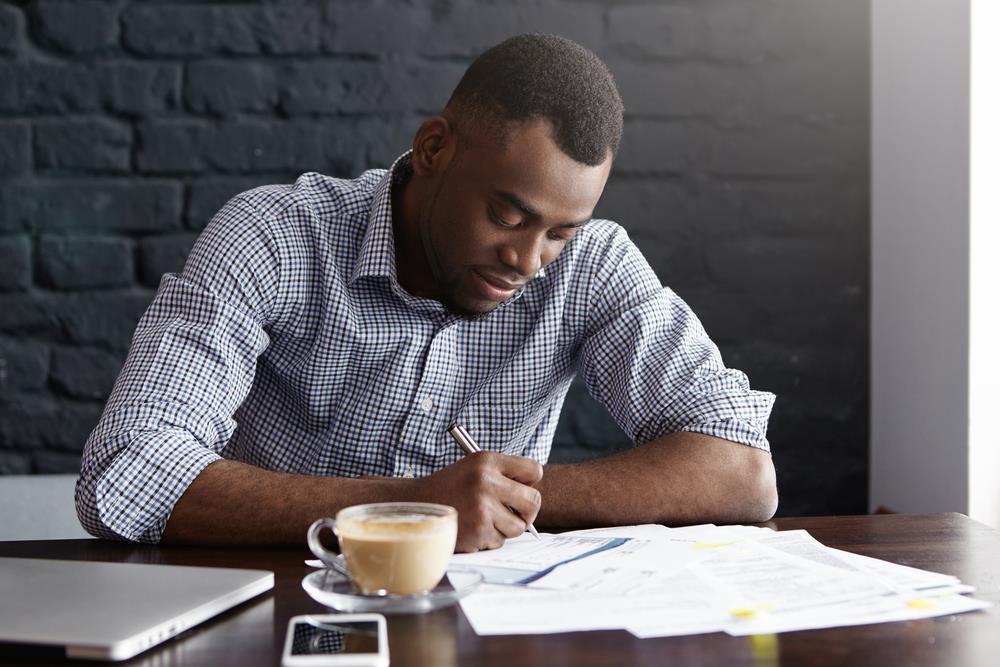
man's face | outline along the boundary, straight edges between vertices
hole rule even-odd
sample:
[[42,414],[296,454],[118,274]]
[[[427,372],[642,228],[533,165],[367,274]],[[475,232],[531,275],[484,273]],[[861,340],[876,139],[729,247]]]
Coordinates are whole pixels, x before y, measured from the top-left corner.
[[579,227],[588,222],[610,174],[611,157],[599,166],[582,165],[563,153],[552,140],[548,123],[541,121],[520,125],[503,146],[488,138],[461,138],[462,144],[444,170],[419,215],[419,230],[426,260],[436,286],[435,295],[452,311],[471,318],[487,314],[509,299],[542,268],[555,260]]

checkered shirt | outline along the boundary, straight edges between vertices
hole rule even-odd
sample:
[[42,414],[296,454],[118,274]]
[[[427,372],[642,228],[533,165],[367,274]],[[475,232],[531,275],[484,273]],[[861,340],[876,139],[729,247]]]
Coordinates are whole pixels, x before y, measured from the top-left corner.
[[744,373],[724,367],[718,350],[686,304],[661,283],[623,229],[613,222],[594,219],[580,229],[558,257],[510,300],[479,321],[455,316],[437,301],[412,296],[397,283],[391,212],[392,173],[400,173],[409,157],[405,155],[389,170],[371,170],[350,181],[307,172],[290,185],[265,186],[236,196],[217,213],[196,242],[181,274],[165,274],[153,301],[138,324],[128,356],[98,424],[86,444],[75,500],[82,524],[96,536],[156,543],[175,504],[203,468],[222,457],[277,471],[332,476],[424,476],[457,461],[463,454],[446,431],[455,422],[463,424],[484,449],[547,461],[562,402],[576,373],[634,442],[642,444],[669,432],[696,431],[769,451],[765,430],[774,395],[751,390]]

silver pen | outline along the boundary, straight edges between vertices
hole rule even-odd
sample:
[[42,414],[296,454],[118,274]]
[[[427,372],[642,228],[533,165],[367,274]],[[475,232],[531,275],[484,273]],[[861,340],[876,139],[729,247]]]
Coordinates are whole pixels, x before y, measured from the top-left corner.
[[[469,434],[467,430],[459,424],[456,424],[447,430],[448,432],[463,450],[467,455],[476,453],[482,451]],[[541,540],[538,532],[530,522],[526,522],[527,529],[535,538]],[[520,516],[513,508],[508,507],[515,515]]]

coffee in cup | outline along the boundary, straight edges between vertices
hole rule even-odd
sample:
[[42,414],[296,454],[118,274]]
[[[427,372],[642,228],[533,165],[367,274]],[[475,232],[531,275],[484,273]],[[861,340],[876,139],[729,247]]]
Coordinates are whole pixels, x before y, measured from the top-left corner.
[[336,557],[319,542],[318,535],[325,526],[331,528],[337,537],[353,586],[362,593],[408,595],[424,593],[434,588],[445,573],[457,540],[457,512],[453,507],[427,503],[400,502],[367,504],[348,507],[337,513],[336,518],[321,518],[310,526],[307,537],[310,548],[317,557],[326,562]]

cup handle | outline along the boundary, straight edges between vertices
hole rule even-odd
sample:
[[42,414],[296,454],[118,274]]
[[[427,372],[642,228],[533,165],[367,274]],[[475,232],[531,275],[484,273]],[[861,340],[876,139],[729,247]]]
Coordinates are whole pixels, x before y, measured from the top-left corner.
[[339,571],[343,568],[337,560],[338,555],[324,547],[319,539],[319,535],[323,528],[329,527],[336,534],[336,523],[335,519],[328,517],[318,519],[312,523],[307,532],[307,542],[309,547],[313,554],[323,562],[328,568],[332,568]]

